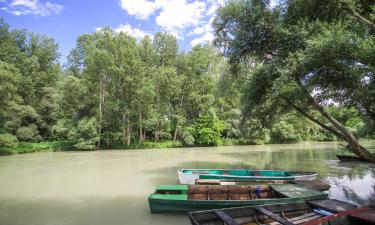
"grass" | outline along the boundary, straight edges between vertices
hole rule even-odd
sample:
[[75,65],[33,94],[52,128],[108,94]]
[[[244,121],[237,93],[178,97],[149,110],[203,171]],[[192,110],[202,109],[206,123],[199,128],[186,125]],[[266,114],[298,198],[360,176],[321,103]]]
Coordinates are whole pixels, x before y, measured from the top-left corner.
[[23,142],[19,143],[17,147],[11,148],[5,148],[7,147],[0,148],[0,155],[21,154],[25,153],[29,153],[43,151],[47,152],[58,151],[69,150],[73,148],[73,144],[71,142],[67,141],[50,141],[46,142],[34,143],[29,143]]
[[[74,143],[64,140],[66,141],[49,141],[37,143],[29,143],[23,142],[19,143],[17,147],[11,148],[0,148],[0,155],[22,154],[24,153],[43,152],[66,151],[80,150],[73,147]],[[121,143],[108,147],[107,149],[119,150],[136,149],[154,149],[169,148],[192,147],[200,147],[198,146],[184,146],[181,141],[164,140],[162,141],[147,141],[140,143],[133,143],[129,146],[124,145]],[[222,139],[218,146],[242,145],[255,144],[260,144],[258,143],[251,143],[247,141],[240,139],[231,139]],[[106,149],[105,144],[101,148]]]
[[175,148],[184,147],[181,141],[177,141],[167,140],[165,141],[160,141],[156,142],[152,141],[147,141],[140,143],[133,143],[129,146],[124,145],[120,144],[114,146],[110,149],[119,149],[117,150],[124,149],[138,149],[157,148]]

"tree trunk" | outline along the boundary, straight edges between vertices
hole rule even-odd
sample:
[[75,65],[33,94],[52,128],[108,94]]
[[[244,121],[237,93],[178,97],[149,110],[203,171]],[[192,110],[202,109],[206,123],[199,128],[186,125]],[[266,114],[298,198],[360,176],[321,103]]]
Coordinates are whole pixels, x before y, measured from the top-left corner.
[[367,149],[360,145],[358,141],[352,133],[348,130],[328,112],[324,110],[324,108],[315,101],[312,96],[308,95],[309,99],[313,107],[335,127],[343,136],[343,139],[348,142],[349,146],[349,148],[353,153],[366,160],[370,162],[375,163],[375,155],[371,154]]
[[124,113],[122,113],[122,125],[123,123],[122,128],[122,144],[125,145],[126,141],[126,131],[127,133],[126,126],[126,114]]
[[159,123],[158,121],[155,127],[154,137],[154,141],[158,141],[159,139],[159,135],[158,131],[159,127]]
[[363,16],[359,13],[353,8],[350,6],[348,6],[348,7],[350,11],[353,16],[358,18],[360,20],[368,25],[373,29],[375,29],[375,24],[371,21]]
[[344,135],[339,132],[333,128],[326,125],[304,111],[299,107],[290,101],[288,100],[286,100],[289,105],[290,105],[300,113],[311,121],[317,124],[327,131],[332,133],[339,138],[342,139],[346,140]]
[[173,141],[176,141],[177,139],[178,128],[177,124],[176,124],[173,137]]
[[342,138],[349,144],[349,148],[353,153],[366,160],[370,162],[375,163],[375,155],[370,153],[367,149],[360,145],[358,141],[352,133],[347,129],[329,113],[317,102],[315,100],[310,94],[308,90],[303,86],[300,80],[296,80],[301,89],[304,91],[305,95],[308,99],[308,103],[309,103],[324,117],[336,128],[338,132],[342,134]]
[[131,136],[131,130],[129,116],[127,119],[127,146],[130,146]]
[[100,149],[101,142],[102,124],[103,107],[104,103],[104,86],[102,78],[99,82],[99,113],[98,130],[98,139],[97,148]]
[[142,116],[143,115],[139,114],[139,142],[143,142],[143,138],[142,123]]

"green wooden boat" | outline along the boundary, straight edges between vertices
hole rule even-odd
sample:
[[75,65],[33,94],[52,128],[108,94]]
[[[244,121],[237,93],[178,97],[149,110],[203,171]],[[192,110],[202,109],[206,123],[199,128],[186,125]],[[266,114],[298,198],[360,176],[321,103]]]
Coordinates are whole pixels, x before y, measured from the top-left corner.
[[256,181],[265,180],[313,180],[317,178],[317,173],[311,172],[291,172],[276,170],[259,170],[237,169],[181,169],[177,171],[179,179],[180,184],[195,184],[195,181],[199,179],[215,179],[224,180],[251,181],[258,180]]
[[288,203],[299,202],[309,200],[317,200],[326,198],[328,194],[297,184],[273,184],[271,185],[227,185],[168,185],[162,185],[157,187],[155,192],[148,197],[148,199],[151,213],[164,213],[168,212],[173,213],[180,213],[200,210],[217,209],[221,208],[245,206],[284,203]]

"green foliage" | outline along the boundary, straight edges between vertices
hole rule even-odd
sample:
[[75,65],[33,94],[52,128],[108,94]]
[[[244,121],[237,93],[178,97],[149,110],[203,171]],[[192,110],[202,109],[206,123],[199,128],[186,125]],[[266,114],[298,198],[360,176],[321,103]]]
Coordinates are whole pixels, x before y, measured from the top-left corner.
[[301,136],[300,135],[293,126],[292,124],[288,124],[288,123],[284,121],[281,121],[275,124],[274,124],[271,130],[270,137],[271,135],[271,143],[295,143],[301,140]]
[[200,145],[219,145],[221,140],[220,141],[221,133],[224,129],[224,125],[223,122],[211,116],[200,116],[192,126],[191,131],[192,134],[194,138],[195,144]]
[[26,127],[22,127],[18,128],[17,132],[17,136],[18,140],[25,142],[39,142],[43,140],[44,139],[40,136],[38,131],[36,125],[32,124]]
[[193,146],[195,142],[195,139],[192,133],[193,131],[194,133],[194,128],[192,127],[187,127],[182,133],[182,135],[181,140],[184,146]]
[[6,147],[7,148],[12,148],[17,147],[18,143],[18,139],[14,135],[8,134],[0,134],[0,148]]
[[[234,70],[249,71],[249,78],[247,82],[243,98],[243,123],[248,129],[252,123],[246,121],[256,120],[260,122],[261,127],[271,129],[271,142],[296,142],[302,140],[323,140],[332,139],[332,134],[349,142],[351,146],[368,155],[367,150],[360,145],[352,134],[363,135],[356,131],[358,125],[358,130],[363,130],[363,121],[370,120],[375,121],[374,107],[375,97],[373,93],[374,87],[374,58],[369,55],[375,50],[373,30],[375,26],[368,18],[372,18],[373,12],[368,1],[351,0],[347,1],[310,1],[306,0],[286,1],[280,6],[271,8],[268,1],[257,0],[253,1],[228,1],[219,11],[213,23],[216,36],[215,45],[224,49],[225,55],[229,57],[231,65]],[[333,103],[338,106],[338,113],[330,112],[329,105]],[[301,124],[308,121],[315,123],[318,129],[310,124],[303,130]],[[298,117],[292,120],[286,116],[291,113],[298,113]],[[249,136],[253,134],[244,129],[242,133]]]
[[96,144],[98,140],[97,125],[97,120],[94,118],[82,118],[78,123],[76,128],[71,130],[69,133],[69,139],[75,142],[74,146],[76,149],[87,150],[91,150],[96,148]]
[[67,141],[50,141],[48,142],[32,143],[20,142],[17,147],[0,147],[0,155],[19,154],[36,152],[43,151],[65,151],[70,150],[73,148],[73,144],[71,142]]

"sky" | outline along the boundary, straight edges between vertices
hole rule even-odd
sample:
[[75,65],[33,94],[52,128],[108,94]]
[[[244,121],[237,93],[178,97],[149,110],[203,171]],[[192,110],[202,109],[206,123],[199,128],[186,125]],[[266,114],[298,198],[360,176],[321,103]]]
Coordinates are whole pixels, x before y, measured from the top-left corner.
[[[224,4],[225,0],[94,0],[0,0],[0,16],[10,25],[11,29],[26,29],[33,32],[44,34],[54,38],[59,45],[59,50],[61,54],[60,62],[65,63],[70,50],[75,47],[76,40],[80,35],[97,31],[102,27],[107,26],[111,27],[117,31],[125,31],[137,38],[140,39],[146,35],[153,36],[156,32],[165,31],[175,35],[180,45],[181,50],[188,51],[195,45],[204,43],[208,41],[212,41],[214,37],[211,25],[216,10],[220,5]],[[272,0],[271,4],[277,0]]]

